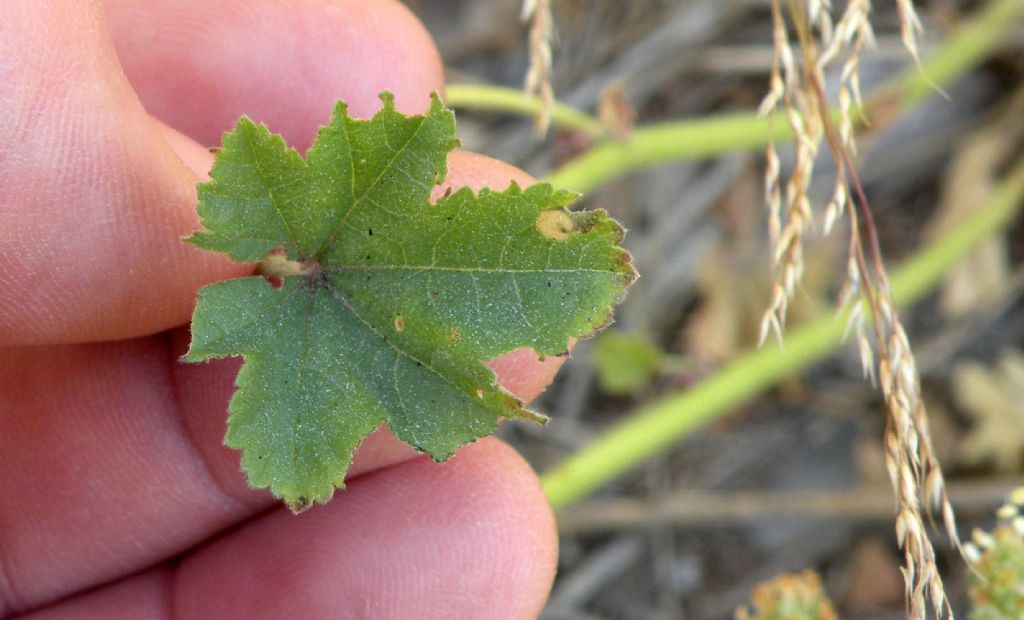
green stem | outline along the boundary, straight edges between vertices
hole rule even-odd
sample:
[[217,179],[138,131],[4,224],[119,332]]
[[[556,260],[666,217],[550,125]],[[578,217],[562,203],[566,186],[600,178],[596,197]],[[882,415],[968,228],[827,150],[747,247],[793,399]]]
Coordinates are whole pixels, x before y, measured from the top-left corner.
[[[780,142],[792,140],[792,131],[784,120],[775,123],[754,113],[744,112],[642,126],[635,130],[627,141],[605,141],[550,174],[546,180],[554,185],[585,193],[610,180],[641,168],[678,160],[706,158],[738,150],[754,150],[763,148],[771,137]],[[883,90],[875,105],[868,104],[865,116],[869,117],[879,108],[895,104],[898,110],[904,110],[934,93],[936,86],[946,85],[987,57],[1000,45],[1024,12],[1024,3],[1020,0],[993,0],[968,22],[961,26],[924,60],[921,67],[912,67],[900,78]]]
[[[498,111],[533,116],[540,110],[540,99],[521,90],[488,85],[470,84],[451,84],[446,87],[445,100],[450,107]],[[569,105],[556,102],[551,119],[555,126],[579,131],[595,138],[604,136],[606,132],[602,123],[597,119]]]
[[753,150],[763,148],[772,136],[779,142],[792,140],[792,131],[786,123],[780,123],[773,125],[772,121],[747,112],[739,112],[649,125],[635,130],[627,140],[602,142],[550,174],[545,180],[558,187],[586,193],[605,183],[635,170],[679,160],[709,158],[731,152]]
[[[828,314],[811,321],[787,333],[783,347],[767,346],[750,352],[723,368],[712,377],[694,387],[643,406],[588,445],[542,476],[542,484],[554,508],[564,507],[632,468],[696,430],[786,378],[829,355],[841,345],[846,317]],[[939,284],[944,274],[984,239],[1007,225],[1024,197],[1024,159],[1021,159],[983,207],[949,234],[924,248],[893,273],[890,281],[897,303],[903,306],[917,301]]]

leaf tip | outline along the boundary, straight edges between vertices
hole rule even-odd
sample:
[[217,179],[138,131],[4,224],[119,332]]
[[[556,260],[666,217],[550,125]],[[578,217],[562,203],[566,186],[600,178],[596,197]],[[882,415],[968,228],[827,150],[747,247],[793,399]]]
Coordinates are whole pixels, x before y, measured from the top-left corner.
[[[258,127],[258,124],[249,116],[244,114],[240,116],[233,129],[223,133],[227,134],[239,131],[241,129],[252,129]],[[219,149],[218,153],[224,149]]]
[[182,239],[184,242],[199,248],[202,248],[202,237],[203,231],[193,231],[190,235],[182,237]]
[[[337,100],[333,110],[333,116],[335,121],[349,118],[348,111],[348,104],[343,100]],[[326,125],[320,129],[323,130],[327,128],[331,125]]]
[[395,108],[395,98],[392,92],[388,90],[383,90],[378,94],[378,98],[382,101],[383,105],[383,109],[387,111],[393,111]]
[[297,515],[307,510],[312,506],[312,502],[305,496],[298,496],[293,499],[284,499],[284,503],[293,514]]
[[[632,261],[633,257],[631,253],[621,247],[618,255],[617,262],[622,277],[623,295],[627,288],[633,284],[640,276]],[[621,297],[620,299],[616,301],[621,301]]]
[[[280,492],[273,483],[269,485],[272,494],[281,499],[284,504],[293,514],[297,515],[309,509],[318,504],[323,505],[331,501],[336,490],[345,489],[344,478],[331,481],[329,485],[322,487],[308,487],[304,490],[293,489],[290,491]],[[254,483],[251,476],[250,484]]]

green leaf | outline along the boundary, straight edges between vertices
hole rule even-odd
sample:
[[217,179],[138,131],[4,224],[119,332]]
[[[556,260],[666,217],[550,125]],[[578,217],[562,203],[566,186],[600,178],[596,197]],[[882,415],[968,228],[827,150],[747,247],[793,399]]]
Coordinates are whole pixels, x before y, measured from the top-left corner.
[[464,188],[431,204],[431,189],[445,178],[447,153],[456,146],[454,117],[435,96],[426,116],[405,116],[395,110],[391,94],[383,93],[383,108],[370,120],[351,120],[341,102],[304,159],[264,126],[243,117],[224,138],[208,182],[199,186],[199,211],[205,229],[188,240],[201,248],[223,252],[240,262],[261,262],[264,274],[210,285],[200,290],[186,361],[241,355],[245,358],[231,403],[226,444],[243,451],[242,466],[254,487],[267,487],[296,511],[330,498],[335,487],[341,487],[355,447],[383,421],[398,438],[441,461],[458,448],[493,431],[499,417],[544,421],[498,385],[484,362],[525,345],[543,356],[566,353],[569,338],[589,335],[610,322],[612,306],[635,277],[628,254],[617,245],[624,231],[602,211],[572,212],[565,209],[577,196],[542,184],[475,193]]
[[658,371],[662,358],[662,352],[646,339],[638,335],[608,330],[595,339],[594,361],[599,383],[602,389],[609,394],[620,395],[636,393],[648,387]]

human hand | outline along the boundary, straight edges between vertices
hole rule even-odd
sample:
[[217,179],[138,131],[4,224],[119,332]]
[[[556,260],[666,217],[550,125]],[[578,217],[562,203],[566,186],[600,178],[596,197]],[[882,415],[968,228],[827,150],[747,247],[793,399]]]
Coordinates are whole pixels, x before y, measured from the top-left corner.
[[[187,367],[177,361],[189,341],[186,324],[199,286],[252,271],[181,241],[198,227],[194,187],[213,161],[207,149],[245,112],[304,151],[338,99],[345,99],[353,116],[370,116],[379,106],[377,92],[391,89],[401,110],[420,113],[443,84],[441,64],[430,37],[405,9],[391,2],[242,0],[110,0],[106,2],[6,0],[0,24],[0,618],[32,610],[31,618],[78,618],[526,618],[538,615],[553,577],[556,544],[552,517],[533,471],[512,450],[493,438],[465,447],[446,464],[436,465],[380,430],[363,443],[349,472],[349,485],[330,503],[295,518],[264,490],[250,490],[238,466],[238,453],[221,445],[238,359]],[[503,386],[530,400],[549,382],[561,359],[541,361],[521,350],[494,362]],[[531,182],[523,172],[481,156],[455,153],[446,184],[504,188],[510,180]]]

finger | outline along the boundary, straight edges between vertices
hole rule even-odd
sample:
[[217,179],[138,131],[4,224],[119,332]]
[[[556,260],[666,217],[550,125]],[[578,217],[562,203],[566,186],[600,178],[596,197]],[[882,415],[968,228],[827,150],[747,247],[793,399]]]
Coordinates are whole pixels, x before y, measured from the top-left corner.
[[[198,227],[195,206],[195,173],[205,174],[211,160],[195,142],[169,132],[147,114],[126,80],[104,25],[102,10],[93,3],[54,2],[40,10],[36,3],[20,0],[5,5],[7,18],[0,25],[0,104],[0,242],[0,345],[97,341],[152,333],[187,321],[198,286],[248,270],[214,253],[201,252],[180,240]],[[245,109],[266,120],[296,144],[308,143],[335,98],[367,103],[384,86],[398,92],[398,105],[416,108],[420,103],[411,93],[441,88],[437,51],[414,19],[386,4],[373,3],[346,13],[343,30],[317,31],[338,23],[312,14],[313,2],[287,8],[289,16],[306,16],[306,20],[264,18],[232,38],[211,34],[212,40],[231,43],[235,56],[253,54],[267,61],[250,66],[228,63],[205,75],[209,85],[228,90],[181,93],[179,79],[195,86],[182,64],[135,65],[155,74],[173,78],[178,86],[171,105],[183,114],[167,118],[179,125],[192,115],[209,120],[208,132],[219,136]],[[390,18],[394,31],[373,48],[374,65],[360,66],[367,33],[379,33]],[[293,44],[290,54],[278,49],[271,64],[267,45],[257,38],[244,39],[246,32]],[[317,85],[280,92],[284,75],[301,76]],[[257,4],[234,2],[236,13],[258,15]],[[310,54],[299,53],[308,44],[316,46]],[[196,165],[195,172],[182,165],[182,160]],[[110,9],[115,20],[124,13]]]
[[[5,501],[0,504],[0,567],[0,610],[28,608],[134,571],[177,553],[274,504],[266,490],[250,490],[238,466],[239,453],[223,446],[227,406],[239,361],[230,359],[201,365],[183,365],[177,361],[188,342],[184,329],[164,336],[105,344],[6,350],[0,357],[0,482]],[[520,351],[495,361],[501,382],[523,399],[532,396],[550,381],[561,359],[551,358],[539,363],[531,351]],[[527,185],[531,179],[513,167],[479,156],[461,153],[451,156],[450,184],[504,187],[513,179]],[[409,459],[415,452],[386,433],[377,432],[360,447],[350,472],[353,476]]]
[[180,323],[187,315],[197,286],[241,272],[225,258],[184,245],[180,238],[196,227],[194,177],[165,142],[123,78],[103,26],[102,11],[93,2],[13,0],[4,4],[4,19],[0,21],[0,193],[0,344],[35,344],[131,336]]
[[556,543],[553,517],[534,472],[512,449],[492,438],[470,446],[441,466],[422,458],[356,480],[344,497],[306,519],[296,519],[280,509],[186,559],[179,570],[175,604],[185,617],[246,618],[261,614],[270,617],[334,617],[342,613],[374,618],[529,618],[538,616],[553,577]]
[[95,612],[133,610],[132,617],[164,617],[169,607],[176,618],[333,617],[386,618],[536,618],[544,603],[554,574],[557,541],[553,518],[535,475],[515,452],[495,439],[486,439],[466,448],[442,466],[421,458],[353,481],[343,497],[324,508],[295,517],[279,509],[208,545],[183,560],[172,578],[161,568],[47,609],[32,619],[98,617]]
[[427,110],[430,92],[443,89],[443,69],[438,52],[424,27],[401,3],[391,1],[327,0],[282,3],[278,0],[229,0],[218,2],[203,0],[106,0],[112,35],[126,74],[148,111],[206,146],[220,143],[221,133],[231,127],[243,113],[266,124],[303,152],[310,145],[318,127],[329,120],[335,100],[344,98],[354,116],[370,116],[379,108],[378,92],[392,90],[399,109],[416,112]]
[[135,620],[173,620],[176,616],[167,613],[171,609],[174,572],[173,567],[164,565],[124,579],[112,584],[21,616],[17,616],[18,620],[102,620],[120,618]]
[[218,487],[184,428],[169,375],[171,362],[166,343],[157,336],[143,339],[66,347],[32,347],[2,350],[0,357],[0,484],[0,615],[31,608],[134,571],[177,553],[216,532],[252,515],[258,509],[240,502]]

